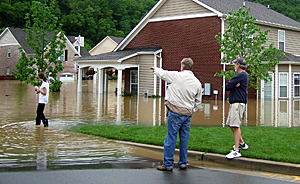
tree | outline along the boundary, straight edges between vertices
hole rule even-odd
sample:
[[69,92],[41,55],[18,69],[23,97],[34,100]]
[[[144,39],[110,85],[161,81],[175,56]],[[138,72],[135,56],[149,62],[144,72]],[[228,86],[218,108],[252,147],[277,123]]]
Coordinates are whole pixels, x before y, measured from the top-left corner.
[[[268,72],[270,71],[274,72],[273,66],[275,66],[281,59],[285,55],[278,49],[273,48],[273,42],[267,49],[263,46],[266,42],[268,40],[267,35],[271,30],[266,30],[265,32],[261,31],[260,26],[254,23],[256,19],[249,15],[250,8],[245,11],[241,8],[235,13],[229,12],[230,17],[229,15],[226,19],[228,26],[226,31],[223,35],[223,40],[222,37],[222,32],[215,36],[221,47],[220,52],[224,53],[224,56],[221,60],[222,63],[228,64],[237,58],[244,58],[248,66],[247,70],[249,71],[250,87],[259,88],[259,85],[256,80],[264,80],[267,82],[271,80]],[[233,70],[229,70],[227,71],[223,71],[220,73],[216,73],[215,76],[223,77],[223,75],[226,79],[230,79],[237,73]],[[232,65],[228,65],[228,67],[233,69],[235,67]]]
[[16,65],[17,71],[13,73],[15,77],[21,81],[24,81],[31,84],[35,86],[39,84],[39,82],[37,74],[40,72],[44,72],[50,81],[50,90],[54,92],[56,91],[60,91],[60,89],[62,82],[58,80],[57,72],[64,70],[62,63],[63,58],[59,57],[63,55],[63,48],[65,48],[65,41],[64,34],[60,32],[62,25],[58,23],[58,18],[54,15],[53,11],[55,6],[56,1],[52,1],[48,6],[42,2],[32,1],[31,12],[26,14],[26,29],[23,30],[28,33],[28,37],[26,38],[28,47],[29,47],[35,51],[35,55],[28,57],[22,48],[20,48],[21,56],[19,60]]

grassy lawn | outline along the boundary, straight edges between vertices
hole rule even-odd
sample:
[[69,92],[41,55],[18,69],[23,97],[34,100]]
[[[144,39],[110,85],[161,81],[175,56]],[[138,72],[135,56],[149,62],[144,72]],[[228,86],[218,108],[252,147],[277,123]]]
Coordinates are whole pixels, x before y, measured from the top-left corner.
[[[241,127],[243,140],[249,145],[249,150],[241,150],[243,157],[254,158],[300,164],[300,129],[296,128],[286,128],[264,127]],[[72,130],[79,133],[80,133],[98,136],[111,139],[126,141],[163,146],[163,141],[164,141],[167,129],[165,126],[152,127],[130,126],[121,126],[106,125],[102,126],[85,126]],[[234,139],[232,131],[227,127],[191,127],[189,142],[189,150],[199,151],[209,153],[214,153],[226,155],[232,148],[234,144]],[[178,141],[177,146],[178,148]]]

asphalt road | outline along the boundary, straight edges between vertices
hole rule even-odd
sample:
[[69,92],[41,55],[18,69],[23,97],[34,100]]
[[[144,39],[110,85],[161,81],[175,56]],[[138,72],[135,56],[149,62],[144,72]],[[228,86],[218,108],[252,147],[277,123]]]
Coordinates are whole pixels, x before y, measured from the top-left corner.
[[176,168],[171,172],[166,172],[158,171],[154,168],[152,169],[105,169],[83,170],[68,170],[46,171],[16,172],[4,172],[0,173],[0,184],[94,184],[98,183],[105,184],[156,184],[168,183],[177,184],[181,183],[186,184],[193,184],[197,183],[206,184],[231,184],[235,183],[250,184],[275,184],[292,183],[275,179],[248,175],[209,169],[200,169],[196,168],[184,170],[180,170]]

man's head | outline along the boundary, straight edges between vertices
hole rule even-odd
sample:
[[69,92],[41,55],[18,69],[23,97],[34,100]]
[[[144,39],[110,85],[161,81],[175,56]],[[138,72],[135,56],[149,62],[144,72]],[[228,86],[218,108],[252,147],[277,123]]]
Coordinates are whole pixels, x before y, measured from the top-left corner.
[[[233,62],[235,65],[235,67],[238,67],[242,69],[242,70],[246,70],[247,67],[246,62],[243,58],[239,58],[233,61]],[[239,68],[235,68],[237,72],[238,69]]]
[[190,58],[184,58],[181,62],[181,68],[182,66],[184,70],[188,70],[192,71],[193,69],[194,64],[192,59]]

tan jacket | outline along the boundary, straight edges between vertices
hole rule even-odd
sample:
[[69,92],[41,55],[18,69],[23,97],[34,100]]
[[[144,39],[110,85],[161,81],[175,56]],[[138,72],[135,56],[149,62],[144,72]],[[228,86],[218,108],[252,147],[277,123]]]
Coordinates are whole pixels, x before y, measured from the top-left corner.
[[168,84],[168,87],[166,93],[165,100],[169,102],[173,105],[179,107],[189,109],[195,112],[198,110],[200,105],[201,105],[202,99],[202,87],[201,83],[194,75],[192,71],[186,70],[180,72],[176,71],[169,71],[161,69],[156,67],[153,73],[163,80]]

